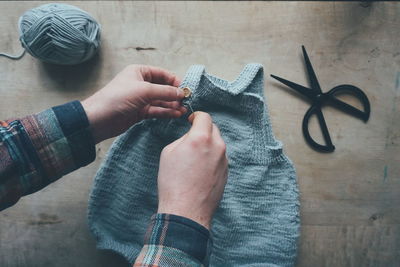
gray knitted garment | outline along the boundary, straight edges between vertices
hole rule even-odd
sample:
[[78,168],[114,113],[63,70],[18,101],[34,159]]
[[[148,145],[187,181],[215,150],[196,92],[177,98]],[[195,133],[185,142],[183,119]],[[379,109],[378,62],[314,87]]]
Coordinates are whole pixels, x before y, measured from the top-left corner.
[[[211,254],[209,260],[210,266],[293,266],[296,258],[297,239],[299,235],[299,208],[298,191],[295,171],[292,163],[283,153],[281,143],[274,138],[264,98],[264,84],[263,69],[260,64],[248,64],[235,81],[229,82],[207,74],[203,66],[197,65],[190,67],[181,86],[191,87],[192,95],[189,100],[193,109],[210,113],[214,122],[221,129],[221,134],[227,145],[227,154],[229,161],[229,169],[228,180],[220,206],[214,216],[211,233],[212,237]],[[165,146],[180,137],[190,129],[186,116],[178,119],[152,119],[136,124],[114,142],[96,176],[90,198],[88,215],[90,228],[97,240],[97,247],[101,249],[109,249],[123,255],[129,262],[133,262],[142,248],[144,237],[151,215],[157,212],[157,176],[160,153]]]

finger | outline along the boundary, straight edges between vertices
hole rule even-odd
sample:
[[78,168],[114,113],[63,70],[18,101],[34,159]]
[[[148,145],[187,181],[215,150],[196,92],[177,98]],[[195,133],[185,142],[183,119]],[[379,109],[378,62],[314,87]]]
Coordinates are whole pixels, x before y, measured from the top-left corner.
[[155,100],[150,103],[152,104],[150,105],[164,108],[168,108],[175,109],[183,113],[184,115],[187,111],[187,108],[183,106],[182,106],[181,102],[175,101],[167,101]]
[[143,96],[145,98],[150,102],[157,100],[168,101],[179,101],[184,98],[184,94],[182,90],[176,87],[168,85],[161,85],[157,84],[147,83],[147,86],[145,86]]
[[150,106],[147,111],[146,116],[146,118],[176,118],[182,116],[183,114],[182,112],[175,109],[166,108],[154,106]]
[[156,67],[150,66],[141,66],[140,70],[143,76],[144,80],[149,82],[151,83],[155,83],[163,85],[169,85],[177,87],[180,85],[181,81],[176,75],[164,69]]
[[189,120],[192,124],[192,126],[189,132],[189,133],[202,132],[203,132],[211,135],[213,126],[211,117],[208,113],[196,111],[189,116]]
[[184,114],[188,112],[186,111],[188,111],[186,107],[182,106],[179,108],[179,112],[180,111]]
[[176,101],[167,101],[155,100],[151,102],[151,105],[154,106],[164,107],[165,108],[178,109],[182,106],[180,102]]
[[187,113],[187,108],[182,105],[181,102],[175,101],[166,101],[156,100],[151,102],[151,106],[157,106],[167,108],[175,109],[182,112],[183,114]]

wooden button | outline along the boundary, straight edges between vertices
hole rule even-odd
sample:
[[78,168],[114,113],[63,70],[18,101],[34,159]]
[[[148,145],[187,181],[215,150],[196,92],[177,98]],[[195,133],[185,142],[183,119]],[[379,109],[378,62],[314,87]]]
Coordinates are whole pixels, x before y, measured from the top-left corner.
[[190,88],[189,87],[186,87],[182,88],[182,89],[184,93],[184,97],[186,98],[190,97],[192,92]]

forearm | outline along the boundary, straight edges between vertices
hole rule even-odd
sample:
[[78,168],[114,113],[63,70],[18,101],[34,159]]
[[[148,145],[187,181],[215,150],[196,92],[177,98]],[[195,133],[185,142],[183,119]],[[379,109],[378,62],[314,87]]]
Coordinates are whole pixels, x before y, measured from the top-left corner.
[[202,266],[207,265],[207,261],[209,236],[209,231],[201,225],[189,219],[179,216],[167,214],[156,214],[152,216],[150,224],[145,237],[144,247],[142,249],[133,266],[135,267],[142,266],[176,267],[185,266]]
[[88,119],[79,101],[74,101],[61,106],[57,106],[36,114],[13,120],[0,121],[0,211],[14,204],[23,196],[37,191],[68,173],[92,162],[95,157],[95,145],[89,129]]

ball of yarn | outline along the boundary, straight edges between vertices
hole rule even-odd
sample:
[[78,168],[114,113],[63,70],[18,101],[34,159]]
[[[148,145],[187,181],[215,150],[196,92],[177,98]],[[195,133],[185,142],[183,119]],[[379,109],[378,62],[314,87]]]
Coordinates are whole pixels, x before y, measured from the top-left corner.
[[100,45],[100,25],[86,12],[74,6],[66,4],[49,3],[27,11],[21,16],[19,20],[20,40],[23,47],[33,56],[43,61],[56,64],[67,65],[72,65],[81,63],[91,58],[97,51]]

